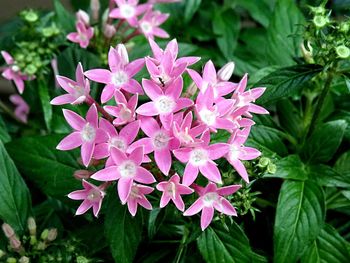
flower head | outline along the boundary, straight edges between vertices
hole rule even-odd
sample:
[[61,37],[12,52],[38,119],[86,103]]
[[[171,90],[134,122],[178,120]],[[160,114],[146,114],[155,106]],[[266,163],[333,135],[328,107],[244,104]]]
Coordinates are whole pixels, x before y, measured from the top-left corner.
[[223,197],[232,194],[242,187],[239,185],[232,185],[220,188],[218,188],[214,183],[210,182],[205,188],[196,187],[198,188],[200,197],[184,212],[184,216],[191,216],[198,213],[198,212],[202,211],[201,216],[201,229],[203,230],[207,228],[213,219],[214,209],[221,213],[231,216],[237,216],[237,213],[235,209],[228,200]]
[[94,33],[94,28],[92,27],[87,26],[83,21],[79,20],[76,23],[76,28],[77,32],[74,32],[70,33],[67,35],[67,39],[75,43],[79,43],[80,47],[83,48],[87,48],[89,44],[91,38],[93,37]]
[[151,7],[149,4],[138,4],[139,0],[115,0],[116,3],[118,7],[112,10],[111,11],[109,15],[110,17],[118,19],[125,19],[131,26],[136,27],[138,22],[137,17],[144,13],[147,9]]
[[76,82],[66,77],[62,76],[56,76],[56,79],[59,84],[68,94],[61,95],[53,99],[51,102],[52,105],[73,104],[71,105],[79,104],[83,103],[88,97],[90,92],[90,85],[88,80],[84,78],[82,65],[79,62],[76,69]]
[[103,191],[98,187],[90,183],[83,179],[82,182],[84,189],[71,192],[68,196],[70,199],[77,200],[84,200],[80,206],[78,208],[76,212],[76,215],[80,215],[85,213],[86,211],[92,207],[95,217],[97,217],[101,207],[103,199],[105,195],[105,192]]
[[154,189],[155,188],[134,183],[133,183],[130,194],[127,199],[126,201],[128,208],[129,211],[132,216],[135,216],[137,212],[137,208],[139,204],[140,205],[145,208],[149,210],[152,210],[152,206],[145,196],[146,194],[150,194]]
[[152,38],[153,40],[154,36],[156,36],[162,38],[168,38],[169,34],[158,26],[162,24],[166,21],[169,16],[169,14],[164,14],[158,11],[153,11],[149,9],[138,23],[140,31],[144,34],[146,38]]

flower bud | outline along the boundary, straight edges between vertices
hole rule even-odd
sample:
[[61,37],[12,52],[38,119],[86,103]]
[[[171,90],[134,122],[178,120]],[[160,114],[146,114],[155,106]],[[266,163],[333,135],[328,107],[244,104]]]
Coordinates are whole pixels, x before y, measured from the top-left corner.
[[27,22],[31,23],[36,22],[39,18],[38,14],[34,11],[32,10],[28,10],[30,11],[25,12],[24,18]]
[[17,259],[12,257],[11,257],[7,259],[6,263],[16,263],[17,261]]
[[12,236],[10,239],[10,244],[11,248],[12,248],[17,251],[18,250],[21,248],[21,242],[16,236]]
[[4,256],[7,254],[2,250],[0,248],[0,259]]
[[91,178],[90,177],[93,173],[91,171],[85,170],[79,170],[75,171],[73,175],[77,180],[87,179]]
[[40,236],[42,240],[46,240],[48,236],[49,231],[50,230],[46,229],[41,233],[41,236]]
[[90,20],[89,16],[85,11],[81,10],[79,10],[76,14],[76,18],[78,21],[82,21],[86,26],[89,26],[90,22]]
[[37,242],[37,240],[36,236],[30,236],[30,243],[33,247]]
[[76,259],[76,262],[79,263],[89,263],[90,262],[86,257],[82,256],[78,256]]
[[116,47],[116,49],[118,53],[121,57],[123,61],[124,64],[128,64],[129,63],[129,59],[127,50],[124,44],[118,44]]
[[90,4],[90,8],[92,13],[92,16],[93,20],[98,20],[99,16],[100,5],[100,1],[98,0],[91,0]]
[[30,261],[30,259],[28,257],[24,256],[23,256],[19,259],[19,263],[29,263]]
[[339,58],[345,59],[349,57],[350,55],[350,49],[344,45],[341,45],[336,47],[336,52]]
[[7,238],[10,238],[15,235],[15,233],[13,229],[9,224],[5,223],[2,225],[2,229],[4,233]]
[[322,28],[329,23],[329,18],[327,16],[317,15],[313,18],[313,22],[317,28]]
[[183,97],[189,98],[193,96],[196,92],[198,88],[194,82],[192,82],[191,85],[189,85]]
[[104,36],[110,39],[111,38],[116,34],[116,30],[114,26],[110,24],[105,24],[103,28],[103,30]]
[[233,62],[229,62],[223,66],[218,72],[217,75],[220,80],[224,81],[228,81],[231,77],[233,73],[235,67],[235,63]]
[[47,237],[47,241],[51,242],[55,240],[57,237],[57,229],[55,228],[53,228],[49,230],[48,233]]
[[259,160],[259,164],[257,164],[261,167],[265,167],[269,165],[270,161],[270,159],[266,157],[261,157]]
[[306,62],[310,63],[314,63],[314,60],[312,55],[313,55],[312,53],[313,49],[309,41],[307,43],[307,47],[305,47],[305,43],[301,43],[301,50],[304,58]]
[[276,165],[272,163],[269,163],[267,167],[267,172],[271,174],[275,174],[277,169]]
[[37,228],[36,223],[33,217],[29,217],[27,221],[28,229],[31,236],[35,236],[36,234],[36,230]]

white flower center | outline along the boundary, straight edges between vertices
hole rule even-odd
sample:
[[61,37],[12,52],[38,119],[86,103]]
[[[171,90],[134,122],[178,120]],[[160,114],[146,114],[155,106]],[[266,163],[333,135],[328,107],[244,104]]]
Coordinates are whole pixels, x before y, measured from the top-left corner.
[[98,202],[100,201],[102,197],[101,192],[96,189],[91,189],[88,194],[87,199],[92,202]]
[[202,149],[196,149],[192,151],[190,155],[190,163],[195,166],[200,166],[206,164],[208,160],[208,154],[206,150]]
[[127,107],[123,105],[122,108],[119,113],[119,117],[124,121],[127,121],[131,119],[132,115],[132,114],[131,110],[127,108]]
[[205,108],[199,112],[199,113],[201,120],[206,124],[210,126],[210,125],[214,125],[216,121],[216,119],[218,115],[216,111],[211,111]]
[[120,7],[120,11],[123,17],[128,18],[130,18],[134,16],[135,12],[135,8],[133,6],[125,4]]
[[89,40],[88,39],[86,35],[86,34],[79,32],[79,39],[81,42],[85,42]]
[[142,31],[145,33],[149,33],[151,32],[153,27],[152,28],[152,24],[146,21],[142,22],[140,26],[141,26]]
[[235,145],[230,144],[232,145],[230,145],[229,155],[230,159],[238,159],[239,154],[240,152],[239,148]]
[[128,177],[133,177],[135,176],[137,171],[137,167],[135,163],[133,161],[127,160],[128,161],[124,161],[121,165],[118,166],[118,170],[121,175],[121,177],[127,178]]
[[112,78],[111,80],[114,85],[116,86],[120,86],[124,84],[128,81],[128,77],[126,73],[122,71],[118,71],[114,73],[113,72]]
[[175,199],[176,187],[176,185],[172,182],[170,182],[167,184],[166,191],[167,194]]
[[175,101],[170,97],[164,96],[160,96],[158,100],[155,103],[156,107],[158,110],[160,114],[162,114],[171,113],[174,109],[176,105]]
[[214,203],[218,201],[219,199],[219,195],[217,193],[213,192],[208,192],[210,193],[205,194],[203,198],[204,204],[204,206],[208,207],[212,207]]
[[85,96],[85,88],[77,85],[73,85],[70,83],[69,82],[69,86],[74,89],[74,96],[78,99],[80,97]]
[[153,146],[157,149],[162,149],[168,146],[168,143],[170,139],[168,135],[165,133],[161,131],[160,132],[156,134],[153,138],[153,142],[152,140]]
[[180,143],[187,144],[194,142],[194,141],[193,137],[189,134],[189,129],[187,126],[183,132],[182,130],[179,134],[178,132],[178,139],[182,142]]
[[12,69],[13,72],[17,72],[21,69],[16,65],[12,65],[11,69]]
[[133,184],[132,189],[131,187],[131,191],[129,197],[129,198],[136,199],[140,198],[141,197],[139,193],[139,188],[135,185],[137,184]]
[[127,146],[125,142],[122,138],[118,137],[112,137],[109,141],[109,147],[111,148],[113,147],[118,149],[122,151],[123,152],[125,152],[127,147]]
[[96,131],[95,128],[90,125],[90,123],[87,123],[84,127],[81,132],[81,136],[84,141],[86,142],[90,142],[94,140],[96,135]]

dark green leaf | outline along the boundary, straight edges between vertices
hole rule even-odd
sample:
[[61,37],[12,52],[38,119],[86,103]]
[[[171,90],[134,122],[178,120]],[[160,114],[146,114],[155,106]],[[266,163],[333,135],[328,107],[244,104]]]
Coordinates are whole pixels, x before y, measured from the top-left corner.
[[57,16],[57,22],[60,26],[65,32],[73,32],[75,27],[75,19],[73,15],[68,11],[65,8],[59,0],[54,0],[54,4],[55,12]]
[[329,225],[325,225],[317,238],[312,244],[305,252],[301,260],[302,263],[337,263],[348,262],[350,255],[347,249],[347,243],[337,232],[333,227]]
[[285,179],[301,180],[302,181],[306,180],[308,177],[308,175],[304,165],[301,161],[298,155],[291,155],[282,159],[275,163],[277,167],[276,173],[274,174],[267,174],[263,176],[266,177],[275,177]]
[[18,232],[17,234],[23,233],[26,228],[26,222],[28,217],[31,213],[31,199],[29,191],[24,181],[20,175],[15,165],[10,157],[7,152],[2,142],[0,140],[0,198],[1,202],[0,209],[0,219],[9,224]]
[[246,263],[247,262],[252,262],[252,258],[255,256],[250,246],[248,239],[240,227],[234,222],[229,226],[229,231],[222,226],[222,224],[214,224],[206,229],[198,238],[197,243],[199,249],[202,255],[206,262],[210,263],[227,262],[233,263],[238,262]]
[[105,234],[110,246],[112,254],[116,262],[125,263],[132,262],[139,244],[141,240],[142,232],[142,223],[140,215],[140,210],[135,218],[131,216],[126,205],[121,205],[115,194],[111,191],[107,204],[107,212],[105,222]]
[[322,66],[318,65],[310,64],[305,65],[300,65],[283,68],[279,69],[268,75],[259,81],[253,86],[259,86],[267,88],[263,96],[258,99],[258,103],[261,104],[274,101],[287,96],[293,95],[302,89],[303,85],[316,75],[322,71]]
[[338,172],[347,176],[348,177],[350,177],[350,151],[343,153],[338,159],[335,164],[334,169]]
[[346,213],[346,210],[342,211],[343,208],[350,208],[350,202],[349,191],[344,190],[340,190],[336,188],[326,188],[326,204],[327,210],[332,209],[338,209],[338,211]]
[[185,6],[185,12],[184,14],[185,18],[185,22],[187,23],[191,20],[193,16],[196,12],[200,6],[201,2],[201,0],[187,0]]
[[6,146],[9,153],[15,162],[18,168],[27,178],[35,183],[37,187],[41,189],[46,194],[61,199],[65,199],[67,194],[72,191],[80,188],[81,184],[73,177],[73,173],[80,168],[77,161],[77,156],[76,152],[68,151],[59,151],[55,148],[63,136],[51,135],[49,136],[28,137],[10,142]]
[[316,162],[326,162],[330,160],[338,148],[343,138],[344,134],[347,124],[344,120],[339,120],[337,121],[333,121],[322,124],[315,129],[310,138],[305,145],[303,149],[302,154],[305,160],[315,163]]
[[7,131],[6,125],[1,116],[0,114],[0,141],[3,141],[1,142],[6,143],[10,141],[11,139],[11,138]]
[[245,8],[253,18],[265,27],[269,26],[269,21],[271,17],[272,13],[271,9],[270,8],[266,2],[262,1],[254,1],[240,0],[235,1],[241,6]]
[[48,130],[51,131],[52,112],[52,106],[50,103],[50,99],[51,101],[48,88],[49,90],[48,84],[43,80],[38,80],[38,85],[39,95],[43,111],[45,123]]
[[302,124],[302,119],[298,110],[294,105],[289,99],[284,99],[277,102],[277,109],[279,122],[284,129],[291,135],[296,138],[300,138],[303,128]]
[[227,60],[232,60],[233,55],[237,42],[238,35],[240,27],[240,23],[239,16],[231,9],[224,12],[220,11],[218,8],[214,16],[212,24],[213,29],[214,33],[219,36],[215,39],[220,50]]
[[318,235],[323,225],[325,214],[325,207],[324,194],[321,188],[312,182],[308,181],[303,182],[291,181],[287,180],[283,184],[281,188],[277,207],[274,230],[274,262],[285,262],[285,263],[297,261],[303,253],[305,249]]
[[272,64],[283,66],[288,66],[294,64],[293,58],[298,56],[300,52],[301,35],[297,33],[304,29],[302,25],[304,22],[304,18],[302,14],[298,8],[294,0],[279,0],[276,5],[274,11],[273,15],[270,21],[267,38],[268,42],[267,51],[268,57]]
[[310,166],[309,175],[309,177],[316,181],[319,185],[323,186],[332,187],[343,187],[345,188],[350,187],[350,173],[346,174],[343,174],[338,172],[334,169],[326,165],[320,164],[318,165],[314,165]]

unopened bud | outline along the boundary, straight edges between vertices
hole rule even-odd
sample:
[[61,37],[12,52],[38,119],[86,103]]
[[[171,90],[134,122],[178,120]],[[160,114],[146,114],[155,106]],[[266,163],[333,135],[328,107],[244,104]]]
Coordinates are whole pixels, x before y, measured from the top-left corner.
[[36,230],[37,228],[35,220],[33,217],[29,217],[27,221],[28,229],[31,236],[35,236],[36,234]]
[[15,258],[11,257],[7,259],[6,263],[17,263],[17,259]]
[[118,44],[116,47],[116,49],[118,53],[121,57],[123,61],[124,64],[128,64],[129,63],[129,59],[127,49],[125,45],[123,44]]
[[57,237],[57,229],[53,228],[54,229],[50,229],[48,232],[47,239],[47,241],[51,242],[55,240]]
[[314,62],[312,54],[313,49],[309,41],[308,40],[307,45],[305,48],[305,43],[301,43],[301,50],[304,58],[306,62],[310,63],[314,63]]
[[7,254],[2,250],[0,248],[0,259],[4,256]]
[[321,28],[323,28],[327,23],[328,25],[329,19],[327,16],[317,15],[313,18],[313,23],[314,23],[316,27]]
[[115,29],[114,25],[109,24],[105,24],[103,30],[104,36],[108,38],[109,39],[113,37],[116,33],[116,29]]
[[10,244],[11,248],[12,248],[17,251],[18,250],[21,248],[21,242],[16,236],[12,236],[10,239]]
[[42,240],[46,240],[48,236],[49,231],[50,230],[46,229],[41,233],[41,236],[40,236]]
[[93,173],[91,171],[85,170],[79,170],[75,171],[73,175],[77,180],[87,179],[91,178],[90,177]]
[[320,6],[316,7],[310,7],[312,12],[315,14],[321,15],[325,14],[326,10],[323,6]]
[[90,8],[92,13],[92,16],[93,20],[98,20],[99,16],[100,5],[100,1],[98,0],[91,0],[90,4]]
[[269,165],[270,161],[270,159],[265,157],[261,157],[259,160],[259,164],[257,164],[261,167],[265,167]]
[[24,256],[23,256],[19,259],[19,263],[29,263],[30,261],[30,259],[28,257]]
[[349,57],[350,55],[350,49],[344,45],[339,45],[341,46],[336,47],[336,52],[339,58],[345,59]]
[[2,229],[4,233],[7,238],[10,238],[15,235],[15,233],[13,229],[9,224],[5,223],[2,225]]
[[193,96],[196,92],[198,88],[194,82],[192,82],[190,86],[189,85],[184,95],[184,97],[189,98]]
[[269,163],[267,167],[267,172],[271,174],[275,174],[277,169],[276,165],[272,163]]
[[235,65],[235,63],[233,62],[229,62],[223,66],[218,72],[217,75],[220,80],[224,81],[228,81],[231,77],[234,71]]
[[36,236],[30,236],[30,243],[32,246],[36,244],[37,243],[37,239]]
[[86,26],[89,26],[90,22],[90,20],[89,16],[85,11],[81,10],[79,10],[76,14],[76,18],[78,21],[82,21]]
[[26,12],[24,16],[24,19],[28,22],[32,23],[37,21],[39,18],[38,14],[34,11],[30,10],[31,11]]

